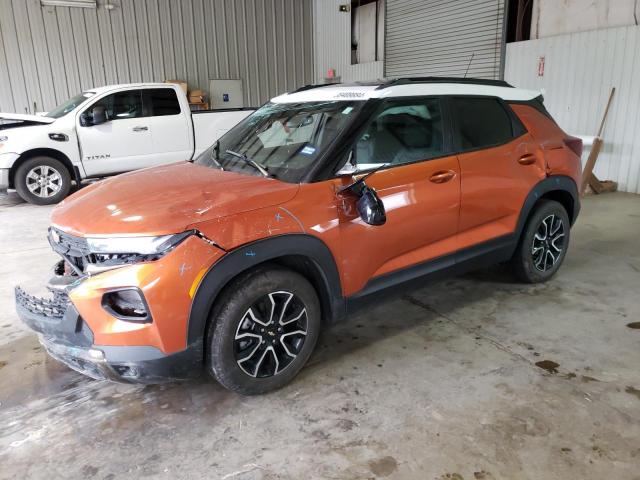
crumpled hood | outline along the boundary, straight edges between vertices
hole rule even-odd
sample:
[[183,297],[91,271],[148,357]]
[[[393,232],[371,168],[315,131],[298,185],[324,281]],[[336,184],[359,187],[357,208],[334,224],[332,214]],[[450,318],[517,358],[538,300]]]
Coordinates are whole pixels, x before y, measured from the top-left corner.
[[128,173],[101,181],[82,189],[62,202],[54,209],[51,218],[54,225],[64,231],[78,236],[105,235],[157,235],[182,232],[188,226],[215,219],[283,203],[294,197],[300,186],[271,179],[224,171],[185,162]]
[[0,120],[9,120],[13,121],[26,122],[32,124],[34,123],[47,124],[53,123],[56,119],[44,116],[10,113],[6,113],[0,112]]

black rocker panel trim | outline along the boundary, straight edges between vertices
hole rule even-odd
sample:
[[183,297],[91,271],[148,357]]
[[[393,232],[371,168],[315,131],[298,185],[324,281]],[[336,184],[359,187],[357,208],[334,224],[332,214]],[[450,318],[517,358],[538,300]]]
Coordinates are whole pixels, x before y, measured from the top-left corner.
[[409,290],[424,286],[425,282],[430,282],[448,277],[462,274],[472,270],[489,266],[506,261],[511,257],[517,245],[517,237],[513,234],[508,234],[435,259],[424,262],[387,274],[376,277],[369,281],[364,289],[352,296],[347,298],[347,314],[350,315],[379,301],[383,298],[401,295]]
[[338,269],[330,249],[318,238],[305,234],[289,234],[258,240],[230,252],[212,266],[205,275],[196,292],[189,316],[187,338],[188,345],[202,340],[211,308],[219,293],[229,281],[241,273],[262,263],[285,257],[299,256],[311,261],[320,276],[325,292],[318,292],[330,324],[345,316],[345,306]]
[[471,270],[486,267],[509,260],[513,255],[527,220],[537,202],[547,193],[561,191],[569,193],[573,200],[572,217],[570,222],[574,223],[580,208],[577,187],[572,178],[565,176],[553,176],[545,179],[536,184],[524,201],[515,231],[511,234],[501,236],[444,256],[415,265],[371,279],[361,291],[347,298],[347,314],[349,315],[380,300],[382,296],[391,296],[403,293],[412,288],[423,286],[425,282],[462,274]]

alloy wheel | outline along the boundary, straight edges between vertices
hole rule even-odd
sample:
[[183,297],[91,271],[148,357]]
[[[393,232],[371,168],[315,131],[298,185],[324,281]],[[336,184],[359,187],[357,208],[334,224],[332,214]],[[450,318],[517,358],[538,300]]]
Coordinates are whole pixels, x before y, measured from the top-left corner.
[[246,374],[252,377],[261,378],[271,377],[280,373],[295,359],[302,349],[307,335],[307,327],[308,321],[306,308],[301,299],[291,292],[283,291],[275,291],[261,297],[251,305],[239,322],[234,339],[234,353],[237,364]]
[[48,165],[39,165],[29,170],[26,176],[26,186],[31,193],[41,198],[49,198],[54,196],[61,191],[63,184],[62,176],[58,170]]
[[562,254],[565,244],[564,240],[565,236],[565,228],[563,220],[554,214],[551,214],[544,218],[540,224],[534,236],[531,252],[535,268],[541,272],[545,272],[553,268],[560,258]]

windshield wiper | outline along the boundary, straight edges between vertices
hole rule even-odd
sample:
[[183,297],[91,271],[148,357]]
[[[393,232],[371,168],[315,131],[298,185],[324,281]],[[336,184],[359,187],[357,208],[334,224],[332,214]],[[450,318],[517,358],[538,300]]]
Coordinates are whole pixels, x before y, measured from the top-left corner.
[[261,173],[265,177],[269,177],[270,175],[268,171],[263,167],[259,164],[244,154],[241,154],[231,150],[226,150],[226,153],[231,155],[242,160],[251,165]]

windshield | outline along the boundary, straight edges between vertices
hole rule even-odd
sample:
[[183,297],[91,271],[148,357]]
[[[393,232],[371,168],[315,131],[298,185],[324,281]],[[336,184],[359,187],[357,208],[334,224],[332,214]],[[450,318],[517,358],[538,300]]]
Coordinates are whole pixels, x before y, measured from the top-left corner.
[[66,101],[51,111],[46,114],[47,117],[54,118],[59,118],[65,115],[73,110],[87,99],[95,94],[92,92],[84,92],[84,93],[77,95]]
[[297,183],[337,136],[355,116],[364,102],[342,101],[326,101],[322,102],[288,103],[268,103],[238,124],[195,160],[196,164],[254,175],[263,175],[258,168],[250,162],[255,162],[271,176],[287,182]]

